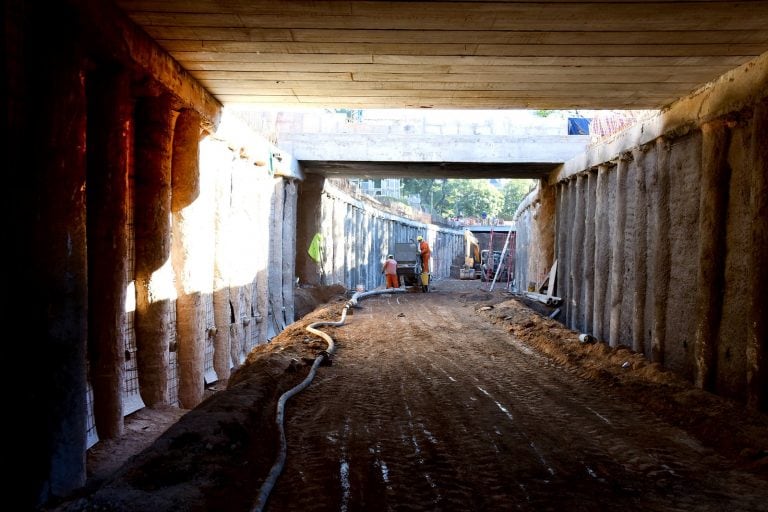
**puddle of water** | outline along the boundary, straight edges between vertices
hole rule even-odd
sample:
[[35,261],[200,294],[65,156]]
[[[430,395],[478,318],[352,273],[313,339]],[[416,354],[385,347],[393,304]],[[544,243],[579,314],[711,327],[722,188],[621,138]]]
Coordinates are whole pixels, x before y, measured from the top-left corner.
[[610,425],[612,424],[610,420],[600,414],[591,408],[587,406],[585,406],[587,409],[599,418],[606,423]]
[[342,459],[340,467],[340,480],[342,491],[342,495],[340,507],[340,510],[344,512],[348,511],[348,505],[351,493],[351,490],[349,478],[349,466],[348,462]]
[[548,472],[553,476],[555,475],[555,470],[551,467],[543,456],[543,455],[533,442],[528,443],[530,446],[536,454],[542,464],[546,467]]

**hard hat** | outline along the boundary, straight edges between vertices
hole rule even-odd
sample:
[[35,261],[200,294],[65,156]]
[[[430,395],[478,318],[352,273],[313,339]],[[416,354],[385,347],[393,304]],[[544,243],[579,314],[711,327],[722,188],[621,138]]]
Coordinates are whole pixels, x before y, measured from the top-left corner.
[[419,241],[423,240],[423,237],[419,235],[418,237],[417,235],[417,240]]

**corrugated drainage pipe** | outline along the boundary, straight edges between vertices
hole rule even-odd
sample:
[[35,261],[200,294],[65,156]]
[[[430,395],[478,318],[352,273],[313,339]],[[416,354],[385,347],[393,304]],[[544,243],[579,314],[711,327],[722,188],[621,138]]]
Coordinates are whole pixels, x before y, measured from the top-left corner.
[[391,293],[403,293],[406,289],[398,288],[393,289],[375,290],[355,293],[343,308],[340,320],[335,322],[325,321],[315,322],[307,326],[305,330],[322,338],[327,342],[328,346],[326,350],[320,352],[316,358],[307,376],[301,383],[282,394],[277,402],[276,422],[280,439],[280,445],[277,458],[261,487],[255,504],[250,512],[262,512],[273,488],[283,469],[287,454],[287,445],[284,427],[284,412],[286,402],[292,397],[308,387],[316,375],[317,369],[326,358],[330,358],[335,349],[334,341],[329,335],[315,328],[323,326],[340,326],[344,325],[349,308],[357,305],[359,301],[370,296]]

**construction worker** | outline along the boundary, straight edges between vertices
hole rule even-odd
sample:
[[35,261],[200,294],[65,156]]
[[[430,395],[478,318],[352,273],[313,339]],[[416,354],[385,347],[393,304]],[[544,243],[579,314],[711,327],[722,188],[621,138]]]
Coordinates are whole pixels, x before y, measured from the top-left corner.
[[382,272],[385,276],[386,280],[386,288],[399,288],[399,280],[397,274],[397,262],[392,254],[389,254],[383,265]]
[[431,252],[429,245],[420,234],[417,238],[418,245],[418,249],[421,259],[421,268],[422,292],[428,292],[429,276],[430,266],[429,268],[429,263]]

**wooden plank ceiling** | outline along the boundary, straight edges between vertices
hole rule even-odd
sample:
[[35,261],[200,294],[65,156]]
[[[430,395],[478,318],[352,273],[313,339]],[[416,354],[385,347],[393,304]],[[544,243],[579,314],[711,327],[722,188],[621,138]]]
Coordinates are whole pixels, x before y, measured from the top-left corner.
[[218,99],[224,103],[246,103],[284,106],[353,108],[610,109],[655,109],[663,106],[768,50],[768,1],[733,2],[700,0],[672,1],[430,1],[118,0],[118,5]]

